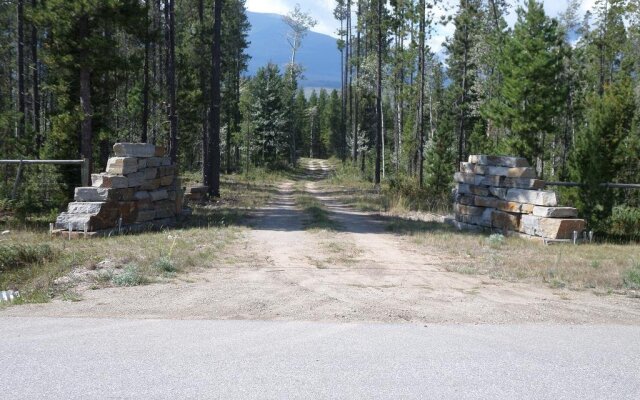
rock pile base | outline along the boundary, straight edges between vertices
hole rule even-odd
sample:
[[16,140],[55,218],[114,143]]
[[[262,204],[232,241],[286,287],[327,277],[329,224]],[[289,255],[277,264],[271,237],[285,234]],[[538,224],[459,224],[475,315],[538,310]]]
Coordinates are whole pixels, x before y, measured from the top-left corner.
[[92,187],[79,187],[75,189],[74,202],[69,203],[67,211],[60,214],[55,223],[55,229],[64,232],[73,231],[85,233],[109,232],[115,229],[131,231],[136,231],[175,224],[177,216],[181,214],[183,206],[183,193],[177,167],[166,154],[165,149],[151,144],[135,143],[116,143],[113,148],[116,156],[109,158],[105,173],[92,174]]
[[546,182],[536,179],[535,171],[524,158],[499,156],[471,155],[468,162],[461,163],[460,170],[454,177],[457,184],[454,207],[455,215],[455,225],[460,229],[485,230],[494,230],[506,233],[511,232],[549,240],[559,240],[572,239],[574,230],[580,235],[586,228],[585,220],[577,218],[577,209],[570,207],[558,207],[556,192],[542,190]]

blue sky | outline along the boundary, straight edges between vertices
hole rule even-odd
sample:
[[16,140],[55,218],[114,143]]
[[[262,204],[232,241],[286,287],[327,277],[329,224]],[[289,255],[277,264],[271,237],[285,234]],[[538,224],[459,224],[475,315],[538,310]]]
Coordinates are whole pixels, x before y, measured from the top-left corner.
[[[310,13],[318,22],[317,26],[313,30],[325,34],[336,36],[336,32],[339,27],[339,22],[334,19],[332,12],[335,5],[335,0],[247,0],[246,4],[249,11],[285,14],[294,7],[296,3],[300,4],[302,9]],[[446,37],[451,35],[453,31],[453,27],[450,23],[447,27],[439,27],[430,41],[431,48],[438,53],[442,43]],[[545,0],[543,1],[547,15],[556,16],[567,8],[567,0]],[[515,5],[523,3],[523,0],[512,0],[513,7],[512,12],[508,19],[512,25],[515,20]],[[583,12],[591,8],[596,0],[583,0],[582,8]],[[445,0],[445,4],[458,4],[457,0]]]

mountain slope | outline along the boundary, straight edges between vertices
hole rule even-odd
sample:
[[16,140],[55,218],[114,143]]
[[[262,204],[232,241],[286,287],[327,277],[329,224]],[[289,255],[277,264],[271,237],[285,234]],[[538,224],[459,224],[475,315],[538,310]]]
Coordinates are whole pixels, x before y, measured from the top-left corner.
[[[248,75],[254,75],[259,68],[270,62],[277,64],[283,71],[290,59],[290,48],[286,38],[288,27],[282,20],[282,15],[247,12],[252,27],[249,35],[250,45],[247,53],[252,57],[249,64]],[[304,67],[303,78],[300,82],[301,86],[309,87],[340,88],[341,83],[340,60],[340,53],[337,48],[336,39],[326,35],[314,32],[308,32],[297,55],[296,62]]]

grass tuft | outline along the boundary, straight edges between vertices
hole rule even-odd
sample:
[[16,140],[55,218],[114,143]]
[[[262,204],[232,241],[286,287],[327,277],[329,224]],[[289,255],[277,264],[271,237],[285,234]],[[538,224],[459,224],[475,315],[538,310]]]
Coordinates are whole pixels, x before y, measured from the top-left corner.
[[161,257],[155,261],[152,266],[157,270],[161,272],[168,273],[173,273],[177,272],[177,268],[174,264],[169,257]]
[[115,275],[111,278],[112,283],[117,286],[123,286],[127,287],[138,286],[148,282],[148,279],[142,274],[138,265],[134,264],[128,264],[124,269],[124,271],[119,274]]
[[636,290],[640,289],[640,262],[635,262],[632,268],[631,268],[625,272],[623,279],[624,284],[626,288]]

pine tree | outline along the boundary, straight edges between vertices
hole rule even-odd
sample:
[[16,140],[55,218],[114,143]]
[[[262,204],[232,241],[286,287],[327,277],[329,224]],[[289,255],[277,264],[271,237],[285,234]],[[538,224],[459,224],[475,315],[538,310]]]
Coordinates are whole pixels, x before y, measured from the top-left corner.
[[554,119],[558,114],[564,99],[566,87],[560,79],[563,68],[563,39],[558,29],[558,23],[545,15],[542,4],[532,0],[528,0],[527,9],[518,8],[518,19],[515,25],[513,37],[507,40],[500,66],[503,81],[500,98],[490,116],[496,123],[509,129],[511,133],[508,139],[509,149],[513,154],[525,157],[531,162],[538,165],[538,172],[542,177],[544,172],[543,162],[547,135],[554,130]]

